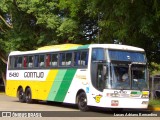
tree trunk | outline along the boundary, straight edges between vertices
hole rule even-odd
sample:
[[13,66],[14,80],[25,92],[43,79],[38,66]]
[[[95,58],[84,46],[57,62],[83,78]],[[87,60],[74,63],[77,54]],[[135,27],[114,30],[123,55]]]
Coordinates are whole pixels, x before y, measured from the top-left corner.
[[7,57],[3,54],[1,50],[0,51],[0,58],[6,65],[7,63]]
[[4,91],[6,87],[6,73],[2,72],[1,73],[2,78],[4,85]]
[[[4,53],[0,50],[0,60],[4,61],[2,62],[6,64],[7,64],[7,58]],[[5,71],[7,71],[2,69],[1,72],[1,76],[4,84],[4,88],[6,85],[6,75]]]

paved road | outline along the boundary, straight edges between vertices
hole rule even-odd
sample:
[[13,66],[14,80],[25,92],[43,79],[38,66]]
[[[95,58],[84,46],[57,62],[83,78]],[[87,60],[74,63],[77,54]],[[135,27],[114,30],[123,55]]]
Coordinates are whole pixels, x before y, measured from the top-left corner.
[[[131,116],[135,116],[139,115],[139,111],[138,113],[137,110],[133,111],[121,112],[111,112],[110,110],[98,108],[92,108],[91,111],[87,112],[80,112],[77,107],[78,106],[67,104],[53,103],[41,102],[33,104],[22,103],[18,102],[18,100],[17,98],[9,97],[4,94],[0,93],[0,112],[1,110],[0,117],[2,113],[2,112],[7,111],[7,112],[11,112],[12,116],[17,117],[17,116],[24,117],[29,116],[34,117],[32,116],[43,117],[47,117],[47,119],[48,119],[52,118],[50,116],[54,117],[55,118],[54,116],[59,117],[62,117],[66,119],[67,116],[69,120],[75,119],[76,116],[76,120],[79,119],[90,119],[92,116],[92,120],[96,119],[100,119],[103,120],[107,117],[113,119],[117,118],[117,116],[124,116],[123,119],[127,119],[127,117],[125,115]],[[149,111],[140,111],[140,114],[145,114],[156,115],[156,113]],[[134,119],[135,120],[135,117],[131,117]],[[158,117],[154,117],[155,119]],[[59,118],[56,120],[61,119]],[[26,112],[27,110],[27,114]],[[123,118],[121,117],[121,119]],[[17,119],[16,117],[15,119]],[[142,117],[141,118],[142,120]],[[143,118],[144,120],[144,117]]]

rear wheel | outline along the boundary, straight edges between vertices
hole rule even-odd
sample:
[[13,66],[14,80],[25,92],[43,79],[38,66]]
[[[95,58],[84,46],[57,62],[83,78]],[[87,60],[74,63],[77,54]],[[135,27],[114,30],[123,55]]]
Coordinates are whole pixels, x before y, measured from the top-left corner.
[[25,95],[22,88],[19,88],[17,92],[18,98],[20,102],[24,103],[25,101]]
[[81,92],[78,96],[77,101],[78,99],[78,108],[82,111],[88,111],[89,109],[89,107],[87,105],[87,98],[85,92]]
[[25,92],[25,97],[26,103],[32,103],[32,96],[31,89],[29,88],[27,88]]

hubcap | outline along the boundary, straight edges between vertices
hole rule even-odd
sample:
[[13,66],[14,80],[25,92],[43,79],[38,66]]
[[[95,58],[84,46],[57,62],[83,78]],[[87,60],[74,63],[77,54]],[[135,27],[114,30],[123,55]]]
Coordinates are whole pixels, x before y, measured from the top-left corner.
[[85,97],[81,97],[80,100],[80,105],[81,107],[85,107],[87,103],[87,101]]

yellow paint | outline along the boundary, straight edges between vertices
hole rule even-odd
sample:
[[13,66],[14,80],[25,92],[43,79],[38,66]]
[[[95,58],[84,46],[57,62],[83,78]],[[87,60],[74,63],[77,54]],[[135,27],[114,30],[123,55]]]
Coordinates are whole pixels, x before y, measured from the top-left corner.
[[96,97],[95,95],[95,99],[97,103],[99,103],[102,96],[101,95],[97,95]]
[[[46,79],[45,83],[41,85],[43,86],[40,86],[45,89],[42,91],[43,93],[44,94],[38,93],[42,95],[39,97],[43,100],[46,100],[48,96],[53,83],[58,72],[58,70],[50,70]],[[38,87],[38,90],[42,89]]]
[[36,50],[48,50],[52,49],[56,51],[59,50],[67,50],[73,47],[77,47],[82,45],[79,44],[63,44],[59,45],[54,45],[41,47]]
[[31,89],[32,93],[32,99],[37,99],[46,100],[47,98],[53,83],[56,76],[58,72],[58,70],[50,70],[47,77],[45,81],[37,81],[27,80],[29,81],[25,80],[7,80],[6,89],[6,95],[16,97],[17,95],[17,91],[19,86],[22,86],[24,91],[28,85]]
[[149,91],[142,91],[142,95],[149,95]]

